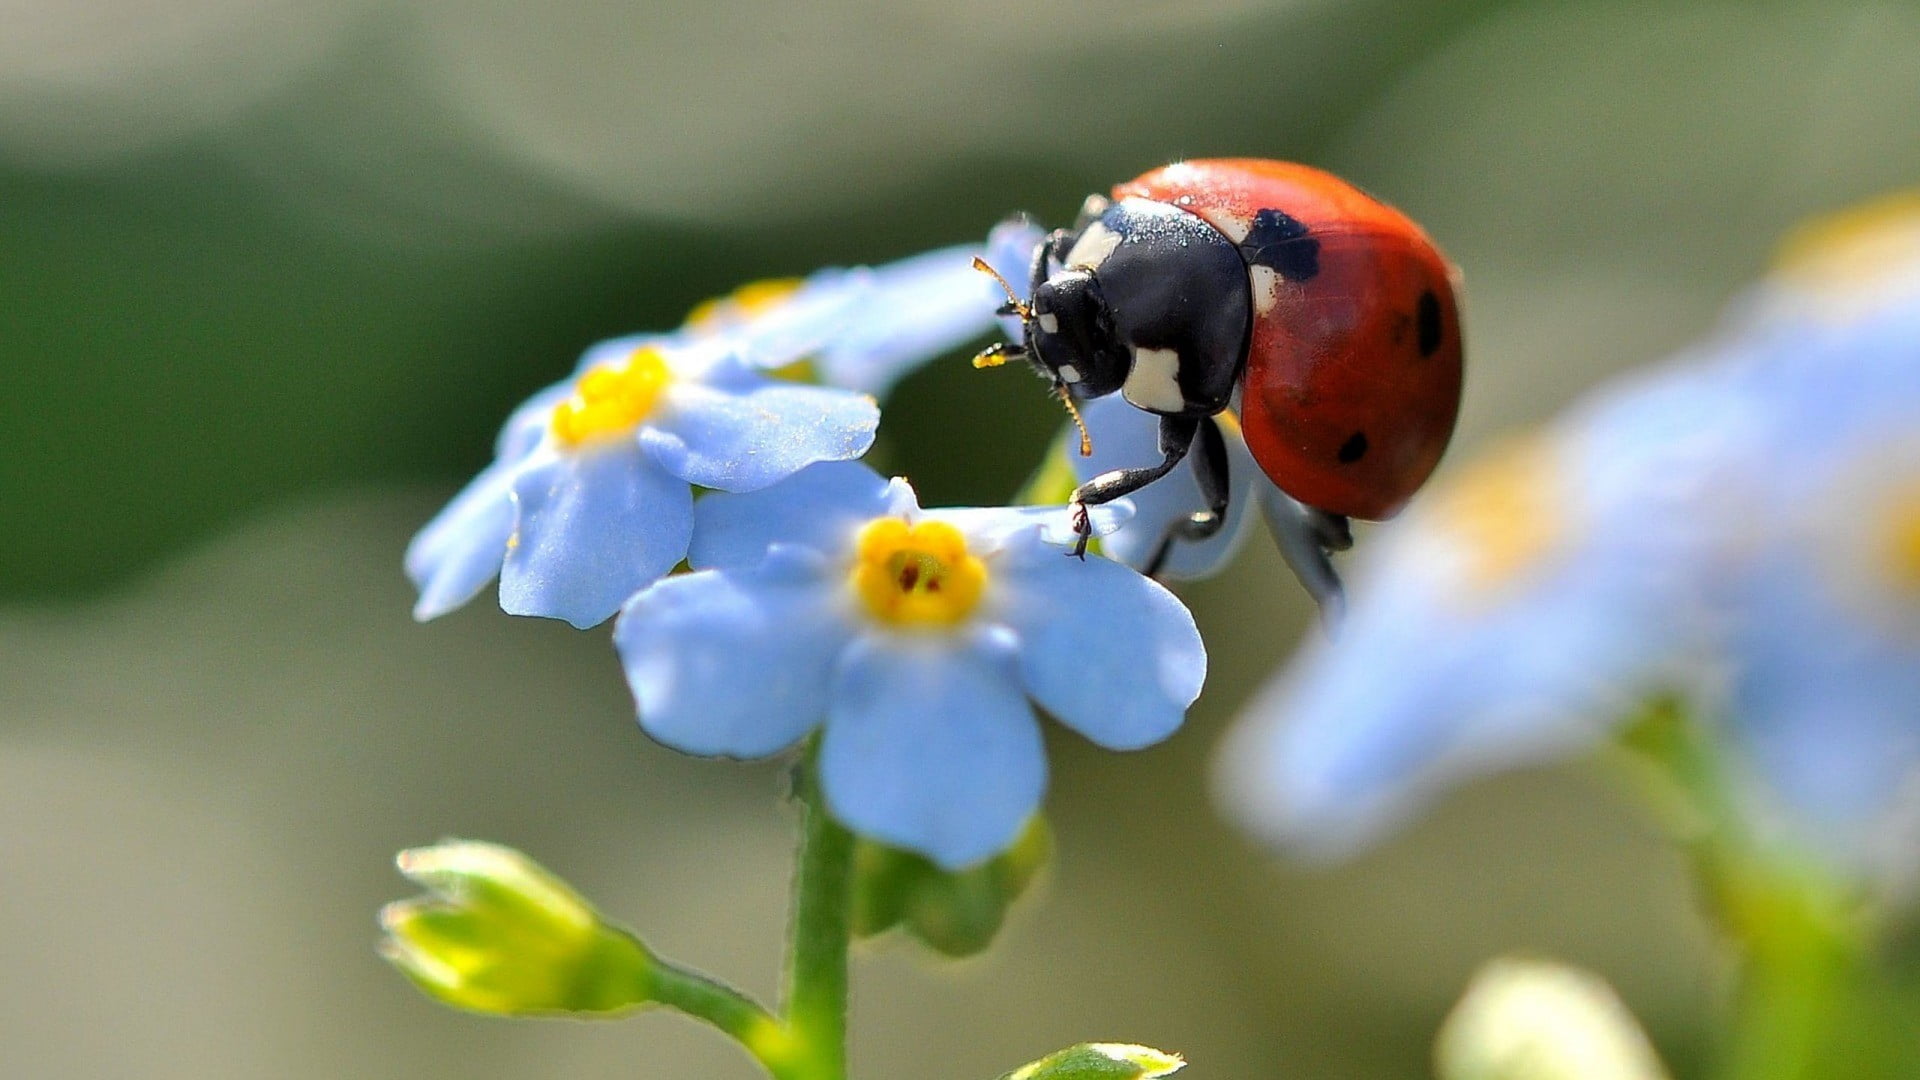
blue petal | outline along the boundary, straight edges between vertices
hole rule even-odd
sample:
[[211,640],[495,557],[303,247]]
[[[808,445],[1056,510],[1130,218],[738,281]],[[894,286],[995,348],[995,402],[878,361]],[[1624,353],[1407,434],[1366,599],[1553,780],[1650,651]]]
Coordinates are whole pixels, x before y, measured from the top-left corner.
[[867,274],[855,318],[820,351],[817,363],[823,382],[882,395],[903,376],[931,360],[947,354],[996,328],[995,313],[1005,296],[990,277],[972,268],[972,259],[985,253],[977,246],[965,245],[939,250],[881,267]]
[[770,755],[792,744],[826,717],[832,668],[852,632],[840,612],[840,589],[816,554],[783,548],[761,565],[749,570],[706,571],[664,579],[631,598],[616,625],[614,640],[638,706],[640,724],[654,739],[685,753],[749,758]]
[[511,462],[527,457],[537,447],[548,432],[554,408],[573,393],[574,383],[570,380],[544,388],[514,410],[498,434],[495,445],[496,460]]
[[519,464],[500,460],[483,471],[416,535],[408,547],[404,561],[405,571],[420,593],[412,615],[419,621],[430,620],[466,604],[499,573],[513,528],[514,510],[510,492]]
[[[1069,546],[1076,541],[1070,509],[1064,506],[1021,506],[1017,507],[945,507],[926,510],[922,516],[948,522],[968,537],[971,546],[977,551],[992,550],[1018,537],[1030,535],[1056,547]],[[1131,519],[1135,509],[1129,498],[1087,508],[1093,537],[1106,537]]]
[[500,586],[501,606],[510,613],[563,619],[580,629],[595,625],[614,615],[628,598],[671,570],[686,554],[692,531],[692,494],[686,483],[666,474],[629,443],[623,442],[534,461],[516,480],[513,491],[518,511],[516,541],[507,553]]
[[903,479],[888,480],[859,462],[830,462],[812,465],[784,481],[756,492],[740,494],[714,493],[701,498],[695,508],[695,530],[688,562],[696,568],[752,566],[760,561],[773,543],[805,546],[823,554],[836,555],[848,551],[860,526],[879,516],[912,514],[917,508],[913,492]]
[[[1144,568],[1174,524],[1207,509],[1190,460],[1159,480],[1129,495],[1135,507],[1135,517],[1102,544],[1104,553],[1136,569]],[[1229,508],[1225,526],[1213,536],[1201,542],[1176,541],[1160,574],[1165,578],[1187,580],[1208,577],[1223,568],[1243,541],[1253,505],[1252,485],[1265,479],[1235,425],[1227,424],[1224,430],[1228,452]],[[1159,418],[1127,403],[1118,393],[1085,402],[1081,407],[1095,453],[1090,457],[1071,456],[1075,473],[1082,483],[1106,471],[1153,464],[1162,458],[1158,445]]]
[[1178,728],[1204,682],[1207,655],[1191,614],[1169,591],[1134,571],[1104,558],[1068,559],[1034,540],[1027,540],[994,562],[992,569],[1001,618],[1018,635],[1020,671],[1029,694],[1060,721],[1107,749],[1132,750],[1163,740]]
[[1738,664],[1729,714],[1736,735],[1753,755],[1767,784],[1810,826],[1824,851],[1859,856],[1874,825],[1884,824],[1920,771],[1920,641],[1868,620],[1864,612],[1839,610],[1815,575],[1815,554],[1805,562],[1778,561],[1754,570],[1733,643]]
[[[831,268],[814,272],[793,294],[732,325],[706,330],[737,353],[744,362],[763,370],[772,370],[818,356],[860,316],[872,270]],[[704,332],[695,326],[694,333]]]
[[867,396],[834,389],[786,383],[732,371],[716,371],[708,380],[679,380],[668,389],[670,406],[640,429],[640,442],[664,470],[690,483],[731,492],[755,491],[788,477],[815,462],[848,460],[862,456],[872,443],[879,418],[877,404]]
[[[945,248],[876,267],[822,270],[809,277],[791,297],[724,334],[727,342],[757,367],[776,368],[811,358],[824,384],[880,395],[906,374],[988,332],[995,324],[995,312],[1005,297],[990,278],[971,268],[975,256],[1002,257],[1023,246],[1029,255],[1041,236],[1037,226],[1025,222],[996,229],[986,248],[968,244]],[[1027,254],[1022,254],[1008,277],[1025,280]]]
[[853,642],[837,671],[820,761],[822,787],[831,812],[858,833],[924,854],[951,871],[976,863],[1007,848],[1039,804],[1045,786],[1046,761],[1038,723],[1019,688],[1008,643],[979,636],[920,635],[889,637],[874,635]]

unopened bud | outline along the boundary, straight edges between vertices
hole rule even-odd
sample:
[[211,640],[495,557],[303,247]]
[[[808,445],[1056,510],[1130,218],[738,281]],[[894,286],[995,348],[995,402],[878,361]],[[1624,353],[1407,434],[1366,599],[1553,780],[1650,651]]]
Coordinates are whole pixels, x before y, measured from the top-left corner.
[[396,861],[402,873],[428,890],[429,895],[387,904],[380,917],[387,936],[380,944],[380,953],[425,992],[447,1004],[472,1011],[510,1015],[542,1013],[605,1013],[624,1009],[647,1001],[652,959],[643,944],[626,931],[606,923],[590,905],[562,881],[514,849],[481,842],[455,841],[401,852]]
[[964,957],[984,951],[998,933],[1012,904],[1019,898],[1051,856],[1053,839],[1043,818],[1035,816],[1012,847],[984,863],[956,873],[943,870],[921,855],[862,839],[857,849],[854,907],[854,929],[860,937],[872,936],[897,926],[945,956]]
[[1181,1057],[1144,1046],[1118,1043],[1083,1043],[1060,1051],[1008,1073],[1000,1080],[1152,1080],[1170,1075],[1183,1067],[1185,1063]]
[[1667,1075],[1641,1028],[1603,979],[1581,969],[1548,961],[1504,957],[1483,967],[1442,1027],[1436,1045],[1436,1070],[1440,1080],[1666,1080]]

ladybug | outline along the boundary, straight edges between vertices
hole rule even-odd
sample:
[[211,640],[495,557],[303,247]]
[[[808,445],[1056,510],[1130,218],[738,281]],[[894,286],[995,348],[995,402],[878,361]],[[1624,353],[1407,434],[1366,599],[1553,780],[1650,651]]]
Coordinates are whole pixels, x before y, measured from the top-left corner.
[[1283,551],[1323,607],[1339,602],[1339,584],[1327,555],[1350,546],[1349,518],[1382,520],[1397,512],[1435,469],[1454,428],[1462,385],[1462,345],[1452,266],[1413,220],[1338,177],[1304,165],[1262,159],[1207,159],[1170,164],[1088,198],[1074,227],[1052,232],[1033,255],[1028,303],[1011,299],[1003,313],[1020,317],[1022,343],[987,349],[981,363],[1026,358],[1067,403],[1119,392],[1131,405],[1158,416],[1161,462],[1104,473],[1077,487],[1071,499],[1080,556],[1090,534],[1086,508],[1124,496],[1166,475],[1190,455],[1208,508],[1170,529],[1147,570],[1153,574],[1177,540],[1202,540],[1223,526],[1229,493],[1221,413],[1236,414],[1255,462],[1294,505],[1268,508]]

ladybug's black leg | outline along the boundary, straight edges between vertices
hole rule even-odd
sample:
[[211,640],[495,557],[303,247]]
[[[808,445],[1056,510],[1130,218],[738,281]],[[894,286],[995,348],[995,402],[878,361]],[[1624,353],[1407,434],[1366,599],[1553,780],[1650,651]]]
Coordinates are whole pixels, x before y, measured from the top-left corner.
[[1159,445],[1165,459],[1155,466],[1108,471],[1077,487],[1071,497],[1072,526],[1079,537],[1071,554],[1084,558],[1085,549],[1092,533],[1087,507],[1106,503],[1125,496],[1166,475],[1186,457],[1204,418],[1173,416],[1162,416],[1159,429]]
[[1323,623],[1331,630],[1344,611],[1344,589],[1330,557],[1330,553],[1349,549],[1352,539],[1347,519],[1297,502],[1270,485],[1261,485],[1259,501],[1263,515],[1285,561],[1319,606]]
[[1205,540],[1217,534],[1224,525],[1229,504],[1229,462],[1224,439],[1214,419],[1209,416],[1199,423],[1197,451],[1191,457],[1196,480],[1208,509],[1175,521],[1168,526],[1143,571],[1148,577],[1157,576],[1170,556],[1177,541],[1196,542]]

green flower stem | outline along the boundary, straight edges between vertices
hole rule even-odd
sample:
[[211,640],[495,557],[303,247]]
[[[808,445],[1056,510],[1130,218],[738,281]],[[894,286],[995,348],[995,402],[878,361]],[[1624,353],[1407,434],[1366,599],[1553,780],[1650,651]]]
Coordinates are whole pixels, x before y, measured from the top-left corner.
[[852,917],[853,838],[825,810],[815,776],[813,754],[807,755],[799,782],[804,799],[803,835],[796,872],[783,1010],[797,1057],[792,1076],[800,1080],[844,1080],[846,1072],[846,1016]]
[[1732,1025],[1717,1075],[1726,1080],[1817,1080],[1828,1076],[1869,1077],[1906,1075],[1882,1071],[1891,1057],[1883,1018],[1873,1015],[1871,924],[1857,894],[1843,883],[1764,844],[1746,824],[1712,736],[1671,701],[1652,706],[1621,739],[1653,805],[1692,858],[1712,915],[1742,950]]
[[648,999],[706,1022],[741,1044],[772,1076],[782,1080],[800,1080],[802,1074],[795,1071],[797,1056],[793,1038],[787,1029],[762,1006],[743,993],[701,973],[656,957],[648,973]]

